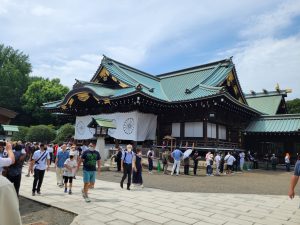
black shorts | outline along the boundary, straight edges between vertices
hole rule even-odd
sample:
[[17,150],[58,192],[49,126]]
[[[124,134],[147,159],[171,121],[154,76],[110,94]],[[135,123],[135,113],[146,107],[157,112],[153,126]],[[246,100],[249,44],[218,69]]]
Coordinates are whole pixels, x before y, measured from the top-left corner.
[[72,183],[73,179],[73,177],[63,176],[64,180],[64,183],[68,183],[69,180],[69,183]]
[[227,165],[227,170],[231,170],[232,172],[233,166],[231,165]]

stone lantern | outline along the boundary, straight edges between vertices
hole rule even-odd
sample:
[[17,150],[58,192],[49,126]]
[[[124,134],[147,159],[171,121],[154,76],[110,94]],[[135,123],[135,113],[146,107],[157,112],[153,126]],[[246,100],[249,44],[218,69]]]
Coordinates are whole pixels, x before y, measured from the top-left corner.
[[105,138],[108,134],[108,129],[116,129],[116,126],[114,125],[112,120],[99,118],[92,118],[92,120],[88,125],[88,127],[96,129],[95,130],[95,132],[94,136],[97,137],[96,150],[98,150],[100,154],[102,159],[107,159],[109,155],[108,151],[105,150]]

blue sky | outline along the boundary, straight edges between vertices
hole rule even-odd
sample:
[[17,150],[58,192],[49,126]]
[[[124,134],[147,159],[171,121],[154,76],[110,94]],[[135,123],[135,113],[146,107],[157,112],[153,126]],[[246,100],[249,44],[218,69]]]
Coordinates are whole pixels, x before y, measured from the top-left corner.
[[273,91],[277,82],[282,89],[293,88],[293,93],[289,95],[289,99],[300,98],[300,0],[246,0],[242,1],[230,0],[217,1],[213,0],[185,0],[152,0],[142,1],[136,0],[108,1],[92,0],[86,1],[56,0],[48,1],[34,0],[28,1],[6,0],[0,0],[0,42],[20,50],[29,55],[33,68],[32,75],[61,79],[62,83],[70,87],[74,84],[75,79],[89,80],[97,69],[103,54],[154,75],[231,57],[232,55],[244,93],[251,90],[260,91],[264,88]]

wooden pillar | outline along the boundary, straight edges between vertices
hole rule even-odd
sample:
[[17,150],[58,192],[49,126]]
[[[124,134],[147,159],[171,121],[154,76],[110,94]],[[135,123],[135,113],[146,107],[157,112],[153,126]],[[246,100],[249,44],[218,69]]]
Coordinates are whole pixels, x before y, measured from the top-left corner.
[[219,145],[219,124],[216,124],[216,147],[220,146]]
[[204,119],[203,122],[203,132],[204,142],[204,146],[206,146],[208,141],[207,134],[207,119]]

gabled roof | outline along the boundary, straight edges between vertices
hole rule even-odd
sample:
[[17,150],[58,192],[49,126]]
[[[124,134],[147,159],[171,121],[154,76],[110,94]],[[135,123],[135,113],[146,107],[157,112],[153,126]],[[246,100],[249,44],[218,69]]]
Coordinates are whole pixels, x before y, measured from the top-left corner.
[[11,110],[1,107],[0,108],[0,115],[2,115],[11,119],[15,118],[18,113],[15,112]]
[[300,132],[300,114],[281,114],[283,115],[263,116],[262,116],[258,119],[251,122],[248,126],[245,131],[251,133],[283,133]]
[[284,101],[284,97],[286,97],[288,92],[281,90],[278,91],[273,91],[269,92],[267,91],[259,93],[253,92],[250,94],[245,94],[245,97],[249,106],[265,114],[270,115],[276,115],[280,106],[282,101]]

